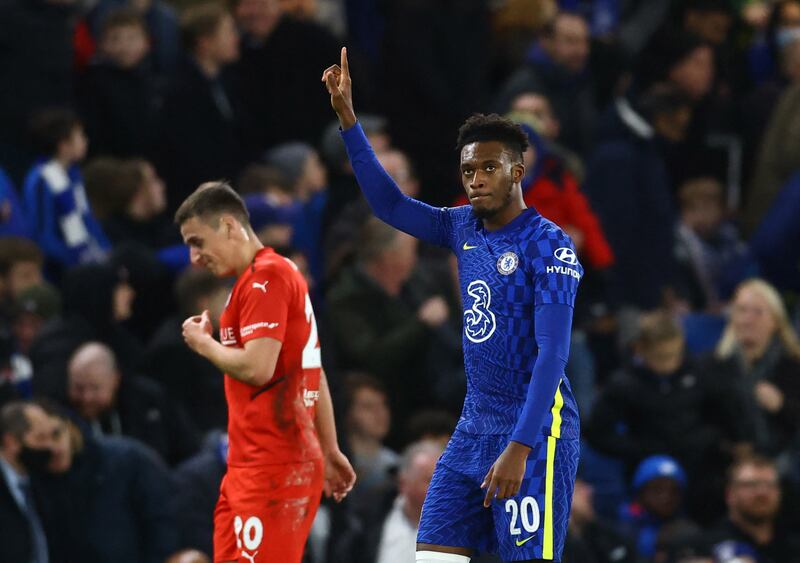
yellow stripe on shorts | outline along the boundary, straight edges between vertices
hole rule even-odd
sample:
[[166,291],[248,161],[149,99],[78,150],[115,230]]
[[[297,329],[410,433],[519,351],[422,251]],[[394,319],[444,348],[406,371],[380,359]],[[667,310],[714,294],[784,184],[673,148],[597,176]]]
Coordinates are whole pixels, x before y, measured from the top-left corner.
[[560,390],[561,382],[560,381],[555,394],[553,407],[551,411],[552,415],[552,422],[550,432],[547,443],[547,450],[545,484],[545,499],[544,532],[542,557],[546,560],[553,560],[553,486],[554,464],[556,449],[556,439],[560,437],[560,431],[562,420],[560,412],[564,403],[563,397]]

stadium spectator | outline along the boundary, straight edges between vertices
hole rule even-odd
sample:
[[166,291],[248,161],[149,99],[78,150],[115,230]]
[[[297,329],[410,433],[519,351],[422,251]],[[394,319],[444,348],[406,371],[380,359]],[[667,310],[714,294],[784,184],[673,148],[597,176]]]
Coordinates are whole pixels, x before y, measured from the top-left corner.
[[31,130],[38,147],[40,158],[27,174],[24,186],[24,204],[35,239],[44,252],[47,258],[63,268],[85,263],[101,261],[107,257],[110,245],[90,207],[78,165],[85,157],[88,143],[81,122],[71,111],[59,109],[41,111],[31,122]]
[[27,218],[25,214],[15,188],[11,180],[4,171],[0,167],[0,236],[3,237],[13,236],[18,237],[30,237],[31,233]]
[[150,46],[150,56],[152,60],[154,70],[161,76],[168,76],[179,63],[181,54],[179,21],[175,9],[170,3],[159,0],[101,0],[92,7],[86,19],[91,38],[101,38],[104,24],[111,13],[125,7],[133,8],[146,23]]
[[110,158],[94,159],[85,169],[86,188],[95,210],[110,241],[116,246],[126,242],[135,242],[153,251],[159,250],[180,243],[179,233],[165,213],[167,203],[164,183],[150,162],[140,159],[119,160]]
[[549,25],[545,27],[538,42],[528,51],[526,63],[512,75],[502,87],[493,104],[496,111],[504,113],[510,109],[512,100],[524,92],[539,92],[549,100],[560,125],[558,140],[572,150],[586,156],[591,145],[596,112],[591,74],[587,65],[591,50],[588,24],[585,19],[576,12],[560,11]]
[[682,467],[670,456],[656,455],[647,458],[641,462],[634,475],[632,485],[635,497],[631,503],[621,507],[621,519],[623,528],[635,543],[638,555],[648,560],[659,561],[659,554],[678,537],[685,537],[699,531],[699,527],[682,515],[687,483],[687,477]]
[[716,360],[711,368],[730,386],[736,389],[743,399],[743,409],[738,418],[745,419],[757,452],[773,456],[785,456],[780,462],[789,463],[790,450],[795,447],[800,425],[800,339],[791,324],[781,297],[774,288],[762,280],[752,278],[738,286],[733,297],[729,321],[716,350]]
[[30,356],[35,372],[34,391],[37,395],[50,397],[62,403],[66,400],[66,370],[68,361],[73,352],[83,343],[95,340],[109,345],[123,370],[140,365],[142,349],[141,345],[122,324],[132,316],[132,305],[135,294],[127,279],[127,272],[110,264],[91,264],[75,268],[68,273],[62,286],[63,310],[62,317],[45,326],[31,347]]
[[509,118],[518,122],[530,124],[543,138],[543,143],[547,151],[563,160],[565,166],[575,177],[580,185],[585,181],[585,168],[583,160],[573,151],[558,142],[561,126],[553,110],[549,99],[543,93],[532,91],[521,93],[511,100]]
[[[318,142],[320,133],[329,121],[329,105],[324,91],[320,92],[317,82],[321,69],[325,68],[329,59],[337,54],[339,42],[330,32],[315,22],[299,20],[282,13],[279,0],[236,0],[231,3],[238,26],[243,31],[241,60],[236,67],[236,76],[242,101],[255,129],[256,145],[262,149],[293,140],[298,140],[314,144]],[[274,77],[281,77],[281,88],[275,88]],[[292,96],[285,96],[284,92],[292,92]]]
[[[351,265],[355,257],[359,233],[372,214],[366,199],[359,192],[358,196],[348,204],[340,209],[337,219],[330,227],[325,245],[326,269],[327,275],[333,278],[347,265]],[[388,148],[377,153],[378,159],[386,171],[395,181],[403,193],[411,197],[416,197],[419,193],[419,183],[407,155],[401,151],[393,148]]]
[[149,374],[164,387],[171,401],[182,407],[188,414],[198,433],[205,433],[214,429],[225,429],[228,422],[222,373],[209,361],[191,351],[183,340],[181,329],[183,319],[209,310],[215,333],[219,331],[219,319],[231,289],[226,281],[215,277],[211,273],[201,270],[190,269],[183,272],[176,282],[174,290],[178,305],[178,312],[164,320],[149,342],[144,358],[144,371]]
[[17,297],[21,292],[30,287],[44,283],[44,279],[42,270],[44,263],[44,257],[42,252],[36,244],[28,239],[16,237],[5,237],[0,239],[0,289],[0,305],[0,310],[3,306],[3,302]]
[[[22,561],[34,563],[46,563],[59,560],[57,548],[53,544],[54,532],[46,527],[45,508],[43,504],[46,500],[36,486],[35,478],[46,470],[50,451],[51,435],[47,414],[37,405],[25,402],[12,402],[0,407],[0,491],[0,558],[4,561]],[[51,551],[55,557],[48,557]]]
[[618,98],[605,116],[600,140],[594,149],[588,163],[585,190],[600,220],[615,257],[614,279],[610,290],[617,303],[643,309],[652,309],[662,304],[666,292],[674,288],[676,269],[672,256],[674,241],[673,231],[677,217],[672,198],[671,170],[667,168],[664,145],[682,140],[691,117],[691,103],[674,86],[658,84],[631,100],[624,97]]
[[182,39],[188,56],[175,72],[160,113],[158,129],[158,147],[156,165],[169,187],[168,202],[175,207],[200,184],[212,178],[233,177],[245,160],[243,141],[243,117],[237,100],[233,95],[226,72],[228,66],[239,58],[238,33],[233,17],[219,4],[200,4],[189,9],[182,15],[181,26]]
[[697,177],[684,182],[678,190],[680,210],[680,220],[677,226],[675,256],[679,271],[678,284],[693,310],[719,313],[738,283],[757,272],[757,265],[733,224],[725,220],[725,207],[723,197],[723,185],[713,177]]
[[67,390],[69,405],[80,418],[92,436],[126,436],[137,439],[152,448],[169,464],[173,465],[194,453],[197,448],[197,437],[186,422],[184,411],[178,406],[170,404],[162,387],[156,382],[141,376],[122,375],[111,350],[105,345],[95,342],[89,342],[78,348],[69,360]]
[[29,357],[31,345],[38,336],[46,322],[57,316],[60,310],[60,295],[56,289],[46,284],[28,287],[18,295],[13,304],[10,325],[11,341],[1,345],[0,360],[0,387],[6,387],[5,391],[18,398],[31,398],[33,391],[33,366]]
[[418,410],[413,416],[408,419],[405,430],[405,443],[411,443],[425,441],[431,441],[439,443],[445,448],[455,429],[458,418],[445,410],[433,409]]
[[264,156],[265,163],[281,172],[291,187],[293,198],[299,205],[297,213],[293,214],[291,246],[305,255],[309,261],[312,278],[321,281],[323,274],[322,231],[323,218],[328,199],[327,186],[327,172],[316,151],[311,146],[304,143],[294,142],[282,144],[268,151]]
[[78,99],[88,136],[93,141],[89,149],[90,154],[123,157],[141,156],[149,153],[153,142],[157,96],[155,79],[146,60],[150,45],[145,21],[134,8],[120,8],[108,13],[102,25],[99,55],[92,61],[79,82]]
[[[344,208],[361,197],[361,192],[356,181],[353,170],[346,152],[346,148],[339,132],[339,122],[330,122],[325,128],[320,143],[320,154],[327,169],[329,180],[328,190],[330,194],[323,223],[326,240],[335,238],[328,235],[332,226],[339,218]],[[365,114],[360,116],[359,120],[376,153],[384,152],[392,146],[391,139],[388,133],[388,123],[386,119],[377,115]],[[331,261],[329,257],[330,252],[326,245],[325,253],[327,261]],[[328,271],[332,269],[326,265],[326,278],[329,277]]]
[[727,517],[708,533],[708,543],[714,545],[717,552],[725,552],[725,544],[738,544],[749,547],[752,558],[760,563],[792,563],[800,561],[800,540],[790,527],[779,521],[778,515],[782,497],[782,489],[775,464],[768,459],[757,456],[743,459],[733,464],[729,470],[726,494],[726,501],[728,509]]
[[588,442],[599,451],[623,460],[630,472],[646,457],[657,454],[667,454],[676,458],[689,475],[691,512],[722,510],[714,504],[714,492],[721,494],[722,483],[714,475],[720,476],[736,445],[744,443],[749,436],[737,395],[730,390],[728,384],[705,374],[687,360],[684,350],[684,337],[680,325],[666,312],[655,312],[642,316],[634,347],[635,355],[631,367],[623,371],[608,383],[596,401],[586,431]]
[[742,222],[746,235],[752,235],[756,230],[789,180],[800,168],[800,160],[795,152],[786,149],[800,140],[797,135],[797,130],[800,102],[800,83],[787,88],[776,105],[762,139],[751,184],[747,193],[742,211]]
[[227,466],[228,435],[220,431],[215,431],[208,434],[201,450],[174,469],[173,478],[176,487],[175,498],[175,505],[178,521],[179,543],[181,547],[198,549],[209,557],[213,557],[213,516],[221,482]]
[[445,323],[448,317],[447,303],[441,296],[430,297],[414,308],[409,308],[404,292],[417,262],[417,243],[413,238],[386,225],[373,217],[367,223],[362,231],[358,248],[357,264],[344,273],[338,282],[330,288],[327,297],[327,319],[343,369],[362,370],[375,375],[388,388],[394,420],[406,420],[412,410],[424,407],[430,400],[426,390],[433,380],[434,374],[428,374],[425,365],[433,330]]
[[423,502],[437,462],[443,451],[441,445],[435,442],[419,442],[409,446],[404,452],[400,462],[398,477],[398,495],[384,521],[379,541],[376,563],[403,563],[412,559],[416,550],[416,539]]
[[385,386],[369,375],[352,373],[347,376],[344,383],[345,402],[344,415],[344,435],[357,477],[357,483],[350,495],[350,508],[366,523],[373,522],[383,516],[382,512],[385,499],[393,493],[395,487],[394,476],[399,460],[398,455],[383,444],[390,430],[391,414]]
[[43,481],[43,494],[54,505],[49,514],[51,522],[58,526],[58,538],[64,547],[61,553],[69,561],[113,561],[121,563],[161,563],[178,548],[173,500],[173,486],[168,470],[154,452],[134,440],[122,437],[96,438],[81,434],[77,427],[57,409],[47,406],[50,434],[50,449],[49,478]]
[[577,479],[573,496],[569,528],[569,536],[565,549],[564,561],[584,561],[588,563],[638,563],[637,551],[629,540],[611,524],[598,517],[593,506],[593,487],[581,479]]

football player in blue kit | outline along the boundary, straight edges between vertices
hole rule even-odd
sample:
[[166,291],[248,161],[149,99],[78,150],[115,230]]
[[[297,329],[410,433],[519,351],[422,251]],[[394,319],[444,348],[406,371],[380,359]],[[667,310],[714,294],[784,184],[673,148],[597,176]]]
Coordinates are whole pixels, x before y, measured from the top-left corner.
[[355,116],[346,50],[342,48],[341,63],[327,68],[322,77],[340,122],[348,154],[360,186],[374,213],[388,224],[422,240],[450,248],[457,256],[463,302],[464,350],[467,392],[458,426],[438,463],[425,500],[417,540],[416,562],[468,563],[472,555],[484,552],[499,554],[504,561],[561,561],[579,455],[579,420],[577,407],[564,371],[568,355],[574,300],[583,271],[570,238],[557,226],[524,204],[520,183],[525,174],[522,156],[527,146],[527,137],[517,125],[496,115],[473,115],[459,130],[461,180],[471,205],[453,208],[436,208],[405,196],[379,164]]

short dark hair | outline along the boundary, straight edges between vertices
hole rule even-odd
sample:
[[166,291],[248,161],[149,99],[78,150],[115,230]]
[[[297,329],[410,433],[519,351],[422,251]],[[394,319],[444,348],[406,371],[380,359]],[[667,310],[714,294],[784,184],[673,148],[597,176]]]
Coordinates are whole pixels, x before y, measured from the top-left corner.
[[146,35],[148,35],[148,30],[145,21],[139,12],[132,8],[126,7],[119,7],[110,11],[102,21],[101,30],[101,37],[113,30],[118,28],[129,27],[138,27]]
[[458,420],[449,411],[438,409],[430,409],[417,412],[406,422],[405,435],[408,442],[414,442],[425,439],[430,439],[436,437],[451,436],[455,429]]
[[667,82],[654,83],[638,97],[636,101],[636,107],[644,118],[649,121],[659,115],[672,114],[680,109],[693,107],[691,100],[680,89],[677,85]]
[[91,161],[84,169],[84,184],[95,214],[101,218],[105,218],[124,213],[137,193],[142,187],[145,179],[144,168],[146,161],[139,159],[122,160],[110,157],[100,157]]
[[342,413],[348,413],[355,401],[356,394],[362,389],[370,389],[384,395],[388,399],[388,391],[384,384],[379,380],[373,376],[362,372],[351,372],[345,375],[342,391],[343,406]]
[[47,156],[53,156],[57,153],[59,144],[69,139],[77,127],[82,127],[82,122],[72,110],[64,108],[48,108],[36,113],[30,121],[30,137],[34,149],[41,154]]
[[249,214],[242,199],[226,181],[220,181],[207,182],[198,187],[181,205],[176,212],[174,220],[177,225],[181,225],[193,217],[197,217],[203,220],[207,220],[218,216],[223,213],[228,213],[234,216],[245,226],[249,226]]
[[397,238],[400,234],[398,230],[374,216],[368,218],[359,231],[356,250],[356,257],[359,262],[366,264],[374,261],[384,252],[395,245]]
[[0,240],[0,275],[6,275],[10,270],[13,265],[22,262],[35,262],[41,266],[44,261],[44,256],[41,250],[36,243],[26,238],[20,237],[5,237]]
[[732,485],[737,475],[742,468],[748,466],[752,466],[758,468],[771,468],[777,472],[777,466],[774,460],[762,455],[757,454],[753,454],[736,460],[727,468],[727,484]]
[[214,275],[210,272],[206,270],[196,269],[188,269],[180,275],[175,284],[175,294],[181,314],[187,317],[202,312],[195,309],[200,298],[210,295],[219,290],[226,288],[227,284],[225,280]]
[[684,337],[683,329],[676,318],[668,312],[663,310],[657,310],[644,314],[640,317],[638,325],[637,342],[640,346],[647,348],[665,342],[670,342],[676,339]]
[[477,113],[468,118],[459,129],[457,143],[457,149],[460,154],[464,146],[475,142],[494,141],[500,142],[512,151],[517,158],[521,159],[523,154],[528,147],[528,137],[518,124],[495,113],[486,115]]
[[262,193],[266,187],[274,187],[285,193],[292,194],[292,187],[282,172],[274,167],[262,164],[251,164],[245,168],[238,178],[237,187],[239,193],[243,194]]
[[180,22],[181,40],[184,47],[187,51],[192,52],[196,49],[200,39],[214,35],[225,17],[230,15],[230,12],[221,4],[214,2],[192,6],[183,13]]
[[32,403],[27,401],[17,400],[5,404],[0,410],[0,437],[8,433],[15,437],[16,439],[21,441],[23,437],[31,428],[31,424],[25,411]]

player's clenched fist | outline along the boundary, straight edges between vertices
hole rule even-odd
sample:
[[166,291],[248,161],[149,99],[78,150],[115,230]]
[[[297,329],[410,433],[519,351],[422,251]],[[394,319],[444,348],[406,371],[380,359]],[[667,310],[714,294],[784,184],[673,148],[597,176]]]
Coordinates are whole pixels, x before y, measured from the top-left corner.
[[342,129],[348,129],[356,123],[356,119],[353,107],[352,94],[352,83],[350,75],[346,49],[344,46],[341,51],[341,58],[340,65],[333,65],[329,67],[323,72],[322,79],[331,97],[331,105],[338,115]]
[[212,338],[212,324],[210,319],[208,310],[204,310],[202,314],[191,317],[185,320],[182,326],[183,332],[183,337],[189,347],[196,352],[200,353],[205,344]]

